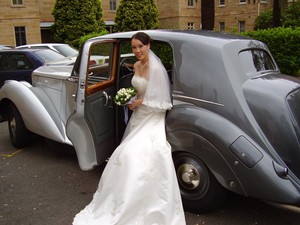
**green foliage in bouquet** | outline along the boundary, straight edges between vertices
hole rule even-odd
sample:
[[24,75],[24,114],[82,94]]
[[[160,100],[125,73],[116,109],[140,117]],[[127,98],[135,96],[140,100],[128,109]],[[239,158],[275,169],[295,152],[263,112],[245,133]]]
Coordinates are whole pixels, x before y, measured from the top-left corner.
[[125,88],[121,88],[117,93],[113,100],[114,100],[115,103],[120,106],[126,105],[131,99],[132,98],[137,94],[137,92],[134,87],[130,86],[132,87]]

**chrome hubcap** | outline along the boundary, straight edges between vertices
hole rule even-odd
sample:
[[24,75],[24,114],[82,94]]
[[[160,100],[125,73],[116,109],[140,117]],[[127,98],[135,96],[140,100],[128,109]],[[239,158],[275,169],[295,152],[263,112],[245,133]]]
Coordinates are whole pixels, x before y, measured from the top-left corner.
[[200,175],[198,171],[193,165],[189,164],[182,164],[178,169],[179,180],[180,182],[185,188],[190,189],[194,189],[198,187],[200,183]]
[[11,131],[13,136],[15,137],[16,131],[16,122],[15,117],[13,117],[9,124]]

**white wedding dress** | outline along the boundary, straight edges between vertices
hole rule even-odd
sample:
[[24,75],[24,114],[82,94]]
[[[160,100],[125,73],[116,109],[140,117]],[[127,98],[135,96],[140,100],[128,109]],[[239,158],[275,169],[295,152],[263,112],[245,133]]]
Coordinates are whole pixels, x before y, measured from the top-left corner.
[[[73,225],[185,225],[186,223],[176,176],[171,154],[171,148],[166,139],[165,128],[165,110],[153,110],[154,108],[144,105],[140,105],[133,113],[125,132],[122,142],[116,149],[109,160],[106,166],[99,183],[98,189],[94,195],[92,202],[74,217]],[[132,80],[132,84],[138,91],[140,98],[143,98],[148,84],[148,80],[135,74]]]

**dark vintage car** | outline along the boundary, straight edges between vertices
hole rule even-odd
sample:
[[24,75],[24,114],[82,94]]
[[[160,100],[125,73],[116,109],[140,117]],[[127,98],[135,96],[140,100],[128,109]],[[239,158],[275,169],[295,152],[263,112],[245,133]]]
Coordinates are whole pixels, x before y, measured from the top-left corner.
[[[147,31],[152,38],[151,48],[160,57],[168,72],[171,84],[173,107],[166,117],[166,131],[168,140],[172,147],[174,163],[185,209],[194,212],[202,212],[214,209],[224,201],[228,192],[233,192],[237,194],[270,202],[283,206],[290,205],[298,208],[300,201],[300,129],[300,79],[281,74],[278,67],[266,45],[261,42],[243,37],[208,31]],[[84,44],[74,66],[43,66],[34,71],[32,77],[32,85],[23,82],[9,81],[0,90],[0,114],[3,121],[8,121],[12,144],[17,147],[24,147],[27,143],[32,132],[54,141],[73,146],[76,152],[80,167],[84,170],[88,170],[104,162],[110,155],[120,141],[125,128],[123,108],[115,105],[112,99],[119,88],[129,86],[133,71],[131,67],[135,60],[131,52],[130,40],[134,32],[110,34],[91,39]]]
[[31,75],[34,70],[39,67],[45,63],[52,61],[60,60],[65,58],[64,56],[51,50],[43,49],[45,50],[35,50],[27,49],[25,50],[12,49],[8,50],[0,50],[0,88],[3,85],[5,80],[9,80],[26,81],[31,83]]

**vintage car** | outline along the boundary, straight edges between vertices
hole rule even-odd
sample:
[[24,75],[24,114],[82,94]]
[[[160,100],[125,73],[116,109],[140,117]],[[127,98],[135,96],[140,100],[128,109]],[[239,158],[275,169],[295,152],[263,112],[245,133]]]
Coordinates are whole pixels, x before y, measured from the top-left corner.
[[[222,204],[229,192],[274,203],[280,205],[298,207],[300,202],[300,129],[300,79],[282,74],[267,47],[264,43],[244,37],[210,31],[172,31],[154,30],[146,31],[153,40],[150,47],[161,59],[169,73],[173,107],[166,115],[166,131],[168,140],[172,147],[174,163],[185,209],[194,212],[203,212],[214,209]],[[32,73],[32,85],[26,82],[7,81],[0,91],[0,113],[2,122],[7,120],[12,144],[18,148],[26,146],[29,142],[32,133],[40,135],[50,140],[73,146],[76,152],[80,167],[84,170],[89,170],[107,160],[120,141],[126,125],[124,121],[124,108],[116,106],[113,101],[114,94],[122,87],[130,86],[130,81],[133,73],[132,66],[136,59],[132,55],[130,41],[134,32],[124,32],[105,35],[88,40],[81,49],[74,66],[42,66]],[[92,60],[96,56],[102,60]]]

